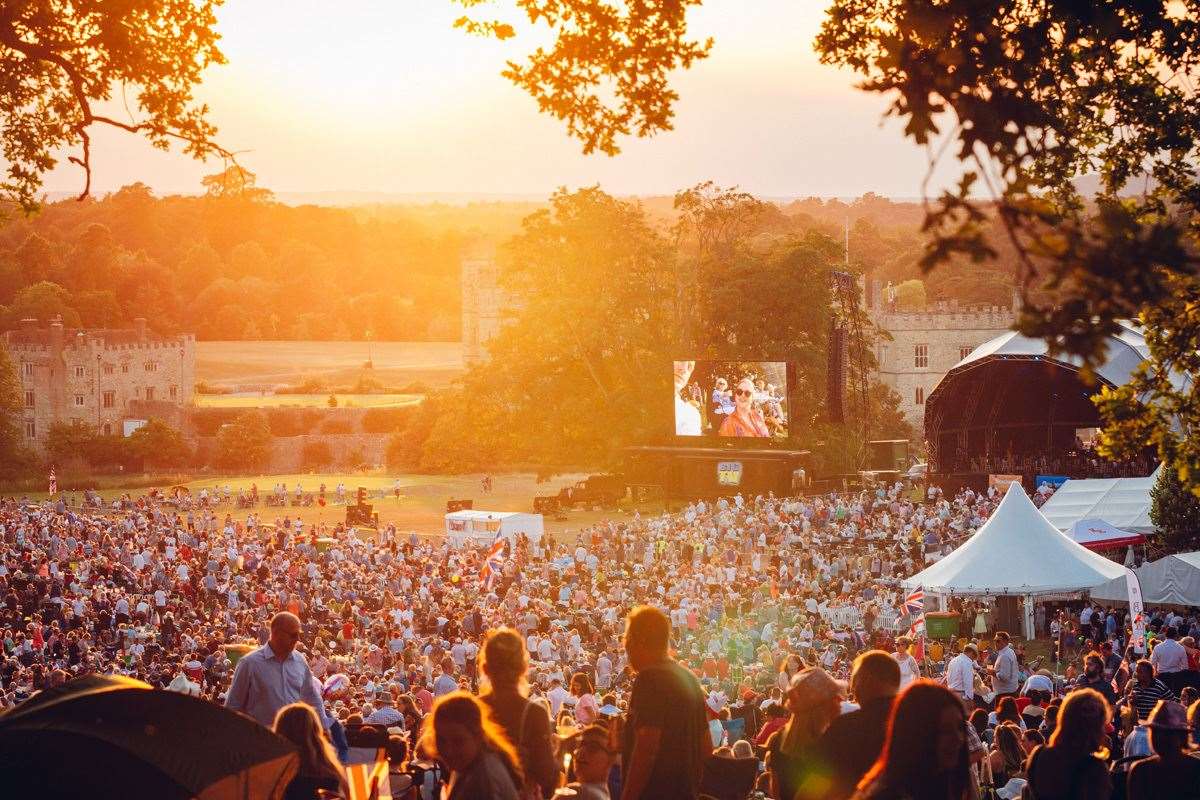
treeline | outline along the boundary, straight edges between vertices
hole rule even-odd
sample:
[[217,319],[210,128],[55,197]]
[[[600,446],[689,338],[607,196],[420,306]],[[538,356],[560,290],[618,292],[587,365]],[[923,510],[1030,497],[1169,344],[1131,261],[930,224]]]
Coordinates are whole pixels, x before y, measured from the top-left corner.
[[[832,272],[846,268],[841,238],[821,223],[788,214],[749,195],[704,184],[675,197],[671,226],[656,224],[641,203],[617,199],[596,188],[555,194],[548,208],[531,214],[499,254],[502,283],[513,299],[509,321],[489,346],[490,361],[471,370],[454,388],[429,396],[394,435],[388,456],[393,467],[458,473],[524,463],[547,467],[607,466],[617,461],[624,445],[670,442],[673,429],[671,362],[675,358],[784,359],[797,363],[790,423],[796,441],[822,450],[822,468],[830,472],[855,469],[863,439],[909,435],[893,391],[871,385],[866,406],[853,405],[850,425],[828,425],[824,403],[828,322],[831,313],[862,315],[860,309],[838,307],[830,289]],[[870,322],[860,318],[862,336],[850,345],[863,369],[851,379],[865,382],[873,365]],[[850,271],[860,273],[868,266],[851,259]]]
[[387,340],[456,340],[460,335],[460,253],[470,234],[465,229],[433,228],[396,213],[382,218],[351,209],[287,206],[271,201],[269,193],[158,197],[137,183],[99,200],[52,202],[31,218],[9,213],[0,228],[0,329],[15,327],[21,318],[62,316],[67,325],[125,327],[141,315],[159,332],[192,331],[202,339]]

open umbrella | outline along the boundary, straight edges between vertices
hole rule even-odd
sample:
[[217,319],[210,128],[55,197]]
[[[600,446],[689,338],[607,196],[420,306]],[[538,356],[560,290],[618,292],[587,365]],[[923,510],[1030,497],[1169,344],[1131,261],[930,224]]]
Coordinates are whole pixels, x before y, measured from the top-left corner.
[[294,745],[245,716],[204,700],[169,691],[156,690],[140,681],[114,676],[86,676],[40,694],[0,716],[0,792],[13,797],[119,799],[133,798],[223,800],[268,798],[278,800],[299,766]]

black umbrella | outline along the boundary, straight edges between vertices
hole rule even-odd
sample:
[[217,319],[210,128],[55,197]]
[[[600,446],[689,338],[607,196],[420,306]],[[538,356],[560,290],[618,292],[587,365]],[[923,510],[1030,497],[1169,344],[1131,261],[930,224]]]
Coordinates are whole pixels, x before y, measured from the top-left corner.
[[171,691],[156,690],[140,681],[114,676],[86,676],[40,694],[0,716],[0,794],[11,797],[56,798],[187,800],[279,799],[299,766],[295,746],[249,718],[204,700]]

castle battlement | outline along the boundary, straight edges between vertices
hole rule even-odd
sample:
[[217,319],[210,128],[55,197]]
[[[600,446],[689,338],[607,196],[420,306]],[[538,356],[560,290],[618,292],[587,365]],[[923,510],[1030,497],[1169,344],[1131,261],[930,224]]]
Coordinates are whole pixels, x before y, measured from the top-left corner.
[[144,318],[135,319],[133,329],[67,329],[58,317],[42,328],[35,319],[22,320],[20,328],[3,334],[3,339],[22,383],[24,435],[31,445],[43,447],[50,428],[56,424],[81,425],[104,434],[121,433],[127,421],[141,419],[145,409],[155,404],[181,408],[192,403],[195,380],[195,337],[191,334],[161,335],[150,331]]

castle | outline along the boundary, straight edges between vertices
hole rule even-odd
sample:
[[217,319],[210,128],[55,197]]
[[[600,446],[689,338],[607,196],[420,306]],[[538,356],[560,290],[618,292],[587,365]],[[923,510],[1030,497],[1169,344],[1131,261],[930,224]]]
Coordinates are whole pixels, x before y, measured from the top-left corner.
[[875,353],[879,382],[892,388],[900,396],[900,409],[919,439],[923,439],[925,400],[948,371],[980,345],[1012,329],[1019,305],[1015,295],[1011,307],[995,306],[961,306],[955,301],[939,301],[920,311],[900,311],[885,299],[878,281],[873,281],[866,298],[869,316],[876,327],[890,335],[890,341],[885,338],[877,340]]
[[60,317],[41,328],[36,319],[22,319],[20,329],[4,333],[4,343],[22,384],[22,425],[25,441],[36,450],[44,449],[49,429],[56,423],[81,425],[105,435],[126,435],[151,416],[176,419],[181,409],[191,404],[194,392],[196,351],[194,335],[162,336],[148,331],[145,318],[137,318],[133,329],[65,329]]

